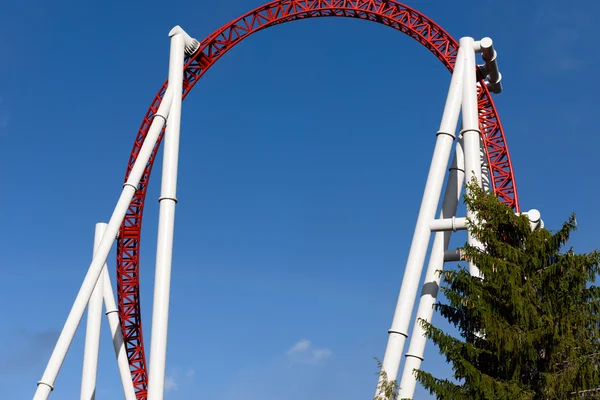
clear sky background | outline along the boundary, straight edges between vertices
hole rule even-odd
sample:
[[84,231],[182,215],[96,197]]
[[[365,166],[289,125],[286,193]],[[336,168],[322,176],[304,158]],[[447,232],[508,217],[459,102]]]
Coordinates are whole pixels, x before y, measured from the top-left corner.
[[[385,26],[349,19],[319,19],[284,24],[256,34],[232,50],[207,73],[184,103],[168,355],[168,399],[228,400],[366,400],[373,397],[377,368],[373,357],[382,358],[450,77],[440,62],[417,42]],[[169,30],[178,23],[198,40],[264,1],[259,0],[142,2],[56,1],[4,1],[0,15],[0,139],[0,247],[0,298],[4,304],[0,335],[0,399],[17,400],[31,398],[90,261],[95,222],[108,220],[119,194],[131,146],[148,105],[168,74]],[[597,179],[598,51],[593,47],[598,1],[482,1],[410,1],[411,5],[444,27],[453,36],[493,37],[498,51],[505,92],[494,97],[506,132],[523,209],[540,208],[547,227],[554,230],[575,211],[580,227],[572,242],[577,252],[589,251],[598,247]],[[157,162],[148,196],[142,248],[142,292],[145,338],[149,345],[161,160]],[[53,399],[78,399],[84,334],[80,329],[57,381]],[[103,325],[97,400],[122,397],[106,321]],[[452,373],[433,345],[428,346],[424,368],[444,377]],[[108,262],[114,280],[113,253]],[[416,398],[429,398],[421,389]]]

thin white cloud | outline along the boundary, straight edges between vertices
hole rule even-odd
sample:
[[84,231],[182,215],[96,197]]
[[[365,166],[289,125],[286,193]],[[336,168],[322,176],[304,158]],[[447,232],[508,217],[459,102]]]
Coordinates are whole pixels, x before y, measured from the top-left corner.
[[316,364],[325,360],[332,356],[331,350],[324,348],[320,348],[314,347],[310,341],[305,339],[301,339],[293,345],[290,349],[286,351],[286,354],[292,362],[302,364]]
[[178,385],[174,378],[171,376],[167,376],[165,379],[165,386],[164,384],[165,390],[166,392],[170,392],[175,391],[178,389]]
[[291,356],[297,353],[303,352],[309,349],[311,345],[310,341],[303,339],[302,339],[292,346],[286,353],[290,356]]
[[327,359],[331,357],[332,353],[329,349],[314,349],[312,352],[313,356],[316,361],[319,361]]
[[166,376],[164,386],[165,392],[174,392],[180,390],[180,389],[184,391],[194,382],[195,378],[195,369],[190,367],[186,370],[178,366],[173,366],[175,367],[169,368],[169,372]]

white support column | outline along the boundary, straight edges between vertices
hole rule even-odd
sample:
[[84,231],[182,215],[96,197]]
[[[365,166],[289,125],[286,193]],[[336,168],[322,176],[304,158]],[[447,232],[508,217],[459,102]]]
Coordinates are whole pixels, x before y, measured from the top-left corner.
[[[98,279],[88,305],[86,333],[84,352],[80,398],[82,400],[95,400],[99,347],[102,316],[102,306],[104,286],[104,279]],[[94,255],[104,234],[106,224],[96,224],[95,228],[94,245]],[[106,264],[102,269],[106,270]]]
[[494,50],[492,38],[487,37],[480,40],[480,49],[482,53],[482,57],[485,62],[485,69],[487,72],[488,81],[486,85],[491,92],[496,93],[502,93],[502,76],[499,71],[497,60],[497,52]]
[[[497,54],[493,46],[493,42],[488,36],[479,42],[479,48],[475,51],[481,51],[483,59],[486,63],[482,66],[488,79],[486,85],[492,93],[500,93],[502,90],[501,75],[498,68],[497,58]],[[492,177],[490,175],[488,162],[486,154],[486,149],[481,142],[482,187],[487,193],[492,187],[491,181]],[[487,122],[485,119],[483,122],[484,126]]]
[[492,177],[490,175],[489,165],[488,163],[485,146],[484,145],[483,140],[481,140],[480,147],[480,160],[482,172],[482,187],[485,192],[489,192],[492,186],[491,181]]
[[[441,277],[439,271],[443,269],[444,265],[445,252],[448,247],[452,231],[445,231],[436,233],[427,270],[415,321],[399,387],[399,399],[413,398],[417,382],[413,370],[419,369],[424,358],[424,352],[427,340],[420,319],[430,322],[434,311],[433,306],[436,301]],[[460,139],[456,146],[456,150],[447,185],[440,215],[440,220],[455,216],[460,199],[462,187],[464,180],[464,156]]]
[[[121,330],[119,317],[108,269],[106,266],[103,270],[101,279],[104,281],[103,290],[103,295],[107,318],[109,323],[112,340],[124,394],[125,400],[136,400],[135,392],[131,376],[127,355]],[[102,224],[105,230],[106,224]]]
[[[476,62],[475,58],[474,41],[472,37],[464,37],[460,39],[460,46],[465,49],[464,54],[464,81],[462,89],[463,94],[462,105],[462,120],[463,128],[461,132],[464,142],[465,172],[465,180],[469,185],[474,177],[480,187],[482,184],[482,171],[480,151],[480,138],[481,134],[479,125],[477,97]],[[481,244],[469,231],[468,236],[468,243],[469,245],[481,248]],[[469,262],[469,268],[472,275],[477,276],[481,275],[478,268],[471,262]],[[477,218],[472,211],[467,208],[467,218],[473,221]]]
[[[396,380],[402,355],[405,340],[408,336],[408,329],[431,233],[429,225],[434,218],[439,204],[441,191],[454,139],[460,110],[463,79],[463,67],[464,59],[462,47],[459,48],[442,119],[439,130],[420,209],[404,273],[398,300],[391,327],[388,332],[389,336],[382,367],[386,374],[389,381]],[[381,376],[380,378],[376,395],[380,394],[379,388],[382,382]]]
[[177,201],[176,194],[179,146],[184,62],[185,51],[196,46],[197,42],[184,32],[180,27],[176,26],[169,34],[171,38],[171,45],[168,82],[169,88],[174,94],[164,140],[163,170],[159,213],[154,298],[152,324],[149,379],[148,400],[162,400],[164,396],[164,386],[166,362],[171,272],[175,211]]
[[99,245],[59,337],[43,375],[39,382],[33,400],[46,400],[54,387],[55,381],[92,294],[129,206],[136,191],[141,178],[169,112],[171,104],[172,93],[167,90],[157,112],[156,118],[154,118],[151,126],[127,181],[124,186],[122,192],[107,226],[106,232]]

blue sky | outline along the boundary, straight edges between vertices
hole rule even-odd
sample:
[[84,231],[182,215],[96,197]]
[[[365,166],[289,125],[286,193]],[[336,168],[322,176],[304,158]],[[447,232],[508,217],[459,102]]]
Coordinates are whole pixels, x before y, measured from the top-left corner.
[[[401,33],[376,24],[344,19],[319,19],[286,24],[255,34],[227,54],[203,79],[184,103],[168,355],[168,399],[255,400],[369,399],[375,389],[376,357],[382,357],[450,76],[428,51]],[[0,198],[0,265],[3,276],[0,287],[5,323],[0,324],[0,397],[7,400],[30,399],[91,259],[94,223],[108,220],[119,194],[129,152],[145,110],[167,75],[169,44],[167,33],[177,23],[198,40],[262,2],[251,0],[188,2],[6,2],[0,15],[0,48],[5,57],[0,66],[0,170],[3,194]],[[496,43],[505,91],[495,99],[507,135],[523,209],[540,208],[547,227],[553,230],[574,211],[580,226],[572,244],[581,252],[598,248],[596,154],[600,144],[596,129],[599,53],[592,48],[593,18],[600,10],[598,2],[581,0],[566,7],[563,2],[413,1],[408,3],[434,20],[454,36],[492,37]],[[145,336],[149,344],[160,161],[155,169],[145,214],[141,279]],[[53,399],[78,398],[84,334],[80,330],[57,381]],[[122,393],[104,320],[97,399],[118,398]],[[450,371],[431,344],[423,368],[445,377]],[[113,253],[108,262],[114,280]],[[429,398],[420,390],[416,398]]]

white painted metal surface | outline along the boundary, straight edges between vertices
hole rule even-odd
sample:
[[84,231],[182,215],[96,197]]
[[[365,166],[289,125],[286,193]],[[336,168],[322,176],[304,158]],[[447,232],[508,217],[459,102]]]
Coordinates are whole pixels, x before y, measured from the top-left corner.
[[454,217],[450,218],[442,218],[431,221],[430,228],[432,232],[449,231],[465,230],[467,227],[467,219],[464,217]]
[[503,88],[501,82],[502,76],[499,71],[497,60],[497,54],[493,46],[493,42],[491,38],[487,37],[480,41],[482,56],[485,62],[485,72],[487,72],[488,81],[487,82],[487,86],[490,91],[494,93],[501,93]]
[[[419,369],[424,358],[424,352],[426,344],[425,332],[419,320],[430,322],[434,311],[433,306],[436,301],[441,277],[439,271],[444,268],[445,254],[448,247],[452,231],[447,230],[436,233],[433,244],[423,287],[408,350],[399,386],[399,399],[413,398],[416,387],[417,381],[413,371]],[[464,178],[464,156],[460,139],[456,145],[456,149],[452,167],[451,166],[440,216],[440,220],[445,220],[449,217],[455,217],[461,194]]]
[[[101,279],[103,280],[103,297],[105,306],[106,314],[108,320],[116,358],[125,400],[136,400],[135,392],[131,377],[130,369],[119,320],[118,312],[107,266],[103,268]],[[100,223],[96,226],[101,228],[102,236],[106,230],[107,224],[103,223]]]
[[[475,52],[469,49],[473,49],[473,38],[468,37],[460,38],[460,47],[466,49],[463,54],[464,60],[464,72],[463,76],[464,80],[462,89],[463,93],[462,104],[462,121],[463,127],[461,134],[463,138],[465,159],[465,179],[467,183],[471,183],[472,179],[475,178],[477,183],[480,187],[482,183],[482,174],[480,152],[480,135],[477,100],[477,92],[476,69]],[[470,245],[475,247],[482,248],[481,244],[469,231],[467,240]],[[469,261],[469,267],[470,271],[473,276],[479,276],[479,270],[473,263]],[[476,216],[471,210],[467,209],[467,218],[472,221],[476,221]]]
[[533,209],[527,212],[522,212],[518,214],[521,215],[525,215],[528,217],[532,231],[535,230],[544,228],[544,223],[542,219],[541,218],[541,214],[537,209]]
[[[84,350],[84,356],[80,397],[81,400],[95,400],[98,360],[101,328],[104,284],[104,279],[101,277],[97,282],[88,305],[85,345]],[[96,224],[95,228],[94,243],[94,255],[104,234],[106,228],[105,224]],[[105,263],[103,271],[107,268]]]
[[489,166],[487,158],[485,146],[482,139],[480,142],[480,159],[482,174],[482,187],[485,192],[489,192],[492,188],[490,172]]
[[[81,400],[93,400],[96,383],[102,300],[105,304],[121,379],[126,400],[134,400],[135,396],[111,282],[105,263],[121,224],[164,124],[168,121],[165,137],[157,248],[149,372],[148,400],[163,400],[166,363],[172,262],[182,98],[184,54],[192,55],[199,49],[199,43],[177,26],[170,31],[171,44],[169,68],[169,85],[127,181],[108,224],[97,224],[94,256],[35,394],[34,400],[46,400],[53,389],[55,381],[87,305],[88,317],[81,394]],[[476,42],[470,37],[461,38],[452,77],[405,269],[382,366],[390,380],[396,380],[398,372],[431,234],[436,233],[415,320],[431,321],[440,281],[437,271],[443,268],[445,261],[461,260],[461,251],[448,249],[451,232],[467,228],[467,219],[477,220],[472,211],[467,209],[467,218],[456,218],[456,212],[463,182],[474,178],[487,189],[489,185],[489,169],[480,137],[477,92],[475,53],[480,51],[485,62],[481,68],[488,79],[487,86],[493,92],[499,93],[502,89],[501,78],[492,41],[488,37]],[[421,367],[426,341],[420,323],[415,323],[400,384],[401,398],[412,398],[417,384],[412,370]],[[451,169],[439,219],[435,219],[448,162],[456,134],[457,122],[462,111],[461,141],[456,146],[455,160]],[[537,209],[527,212],[533,230],[544,226]],[[480,243],[467,231],[469,245],[481,247]],[[470,268],[472,275],[480,275],[476,266],[471,264]]]
[[464,260],[464,256],[462,250],[458,249],[455,249],[451,250],[446,250],[444,253],[444,262],[457,262],[463,260]]
[[121,382],[126,400],[136,400],[135,392],[132,380],[125,346],[120,326],[120,322],[109,275],[108,270],[104,269],[103,273],[104,285],[104,296],[106,312],[109,322],[110,329]]
[[164,386],[166,363],[170,291],[175,210],[177,201],[176,194],[178,163],[183,82],[183,75],[186,40],[193,40],[180,27],[176,27],[168,34],[171,38],[171,45],[168,82],[169,88],[174,94],[165,133],[161,194],[159,200],[160,204],[156,260],[155,283],[150,354],[149,375],[148,400],[162,400],[164,396]]
[[105,235],[101,241],[92,261],[56,344],[46,368],[35,393],[33,400],[46,400],[54,387],[56,378],[59,372],[81,319],[104,266],[124,217],[144,171],[163,126],[170,108],[172,95],[167,89],[157,114],[164,118],[154,118],[146,139],[143,144],[137,159],[116,205],[107,227]]
[[437,210],[446,170],[455,137],[461,102],[463,80],[463,49],[460,47],[451,81],[439,131],[437,135],[436,143],[411,245],[400,291],[391,327],[388,332],[389,336],[382,367],[389,380],[395,380],[397,377],[405,341],[408,336],[408,329],[416,296],[431,233],[429,225],[434,218]]

